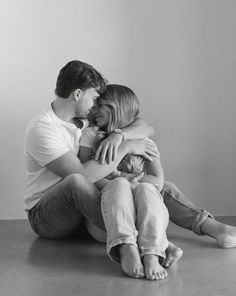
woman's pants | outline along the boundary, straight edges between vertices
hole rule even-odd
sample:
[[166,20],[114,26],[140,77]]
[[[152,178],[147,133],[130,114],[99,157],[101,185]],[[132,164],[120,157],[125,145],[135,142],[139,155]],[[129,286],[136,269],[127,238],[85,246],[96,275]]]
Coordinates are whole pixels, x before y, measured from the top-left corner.
[[102,189],[102,195],[101,206],[107,234],[107,251],[109,256],[115,261],[119,262],[119,252],[117,246],[124,244],[129,244],[133,245],[139,249],[141,257],[148,254],[156,255],[165,258],[165,251],[168,246],[168,242],[166,232],[169,220],[169,215],[161,195],[155,187],[149,183],[140,183],[132,190],[130,182],[123,178],[117,178],[111,181]]

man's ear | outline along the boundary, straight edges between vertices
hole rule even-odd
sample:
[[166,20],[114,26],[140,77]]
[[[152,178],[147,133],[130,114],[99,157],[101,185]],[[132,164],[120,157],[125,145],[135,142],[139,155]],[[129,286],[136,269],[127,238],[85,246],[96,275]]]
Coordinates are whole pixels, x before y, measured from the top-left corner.
[[81,98],[82,94],[82,90],[80,89],[76,89],[75,91],[74,89],[73,95],[75,100],[77,101]]

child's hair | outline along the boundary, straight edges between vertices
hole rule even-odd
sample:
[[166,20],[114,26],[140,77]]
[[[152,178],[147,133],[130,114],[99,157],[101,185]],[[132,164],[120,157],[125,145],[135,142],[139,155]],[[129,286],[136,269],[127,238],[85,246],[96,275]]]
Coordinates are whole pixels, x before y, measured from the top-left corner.
[[133,91],[129,88],[125,86],[113,84],[109,84],[106,88],[105,92],[101,94],[101,95],[97,100],[97,106],[101,106],[107,110],[109,114],[109,123],[107,127],[105,127],[105,131],[109,134],[115,130],[119,128],[123,128],[127,126],[133,122],[137,116],[139,112],[139,102],[137,97]]
[[[132,123],[137,117],[139,112],[139,102],[137,97],[133,91],[129,88],[125,86],[113,84],[108,84],[105,91],[97,100],[97,105],[104,108],[108,111],[109,117],[109,122],[107,126],[103,128],[107,134],[111,133],[116,129],[120,129],[125,127]],[[118,170],[124,171],[128,173],[142,173],[144,166],[144,161],[143,157],[127,154],[123,159],[118,166]]]

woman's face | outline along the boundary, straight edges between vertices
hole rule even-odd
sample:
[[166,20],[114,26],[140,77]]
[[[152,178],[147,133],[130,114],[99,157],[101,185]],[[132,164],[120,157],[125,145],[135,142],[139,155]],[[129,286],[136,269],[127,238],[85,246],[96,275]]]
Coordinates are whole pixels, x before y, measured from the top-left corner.
[[95,122],[98,127],[104,127],[108,126],[109,122],[109,113],[106,108],[105,108],[102,106],[96,106],[94,109],[94,118]]

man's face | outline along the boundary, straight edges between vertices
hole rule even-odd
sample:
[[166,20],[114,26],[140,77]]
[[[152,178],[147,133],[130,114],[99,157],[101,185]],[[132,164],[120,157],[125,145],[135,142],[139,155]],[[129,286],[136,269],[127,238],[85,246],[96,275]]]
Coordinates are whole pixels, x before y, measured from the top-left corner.
[[81,97],[79,99],[76,104],[76,116],[80,118],[87,118],[87,116],[89,112],[94,105],[95,101],[99,95],[96,89],[94,88],[89,88],[89,89],[82,91]]

